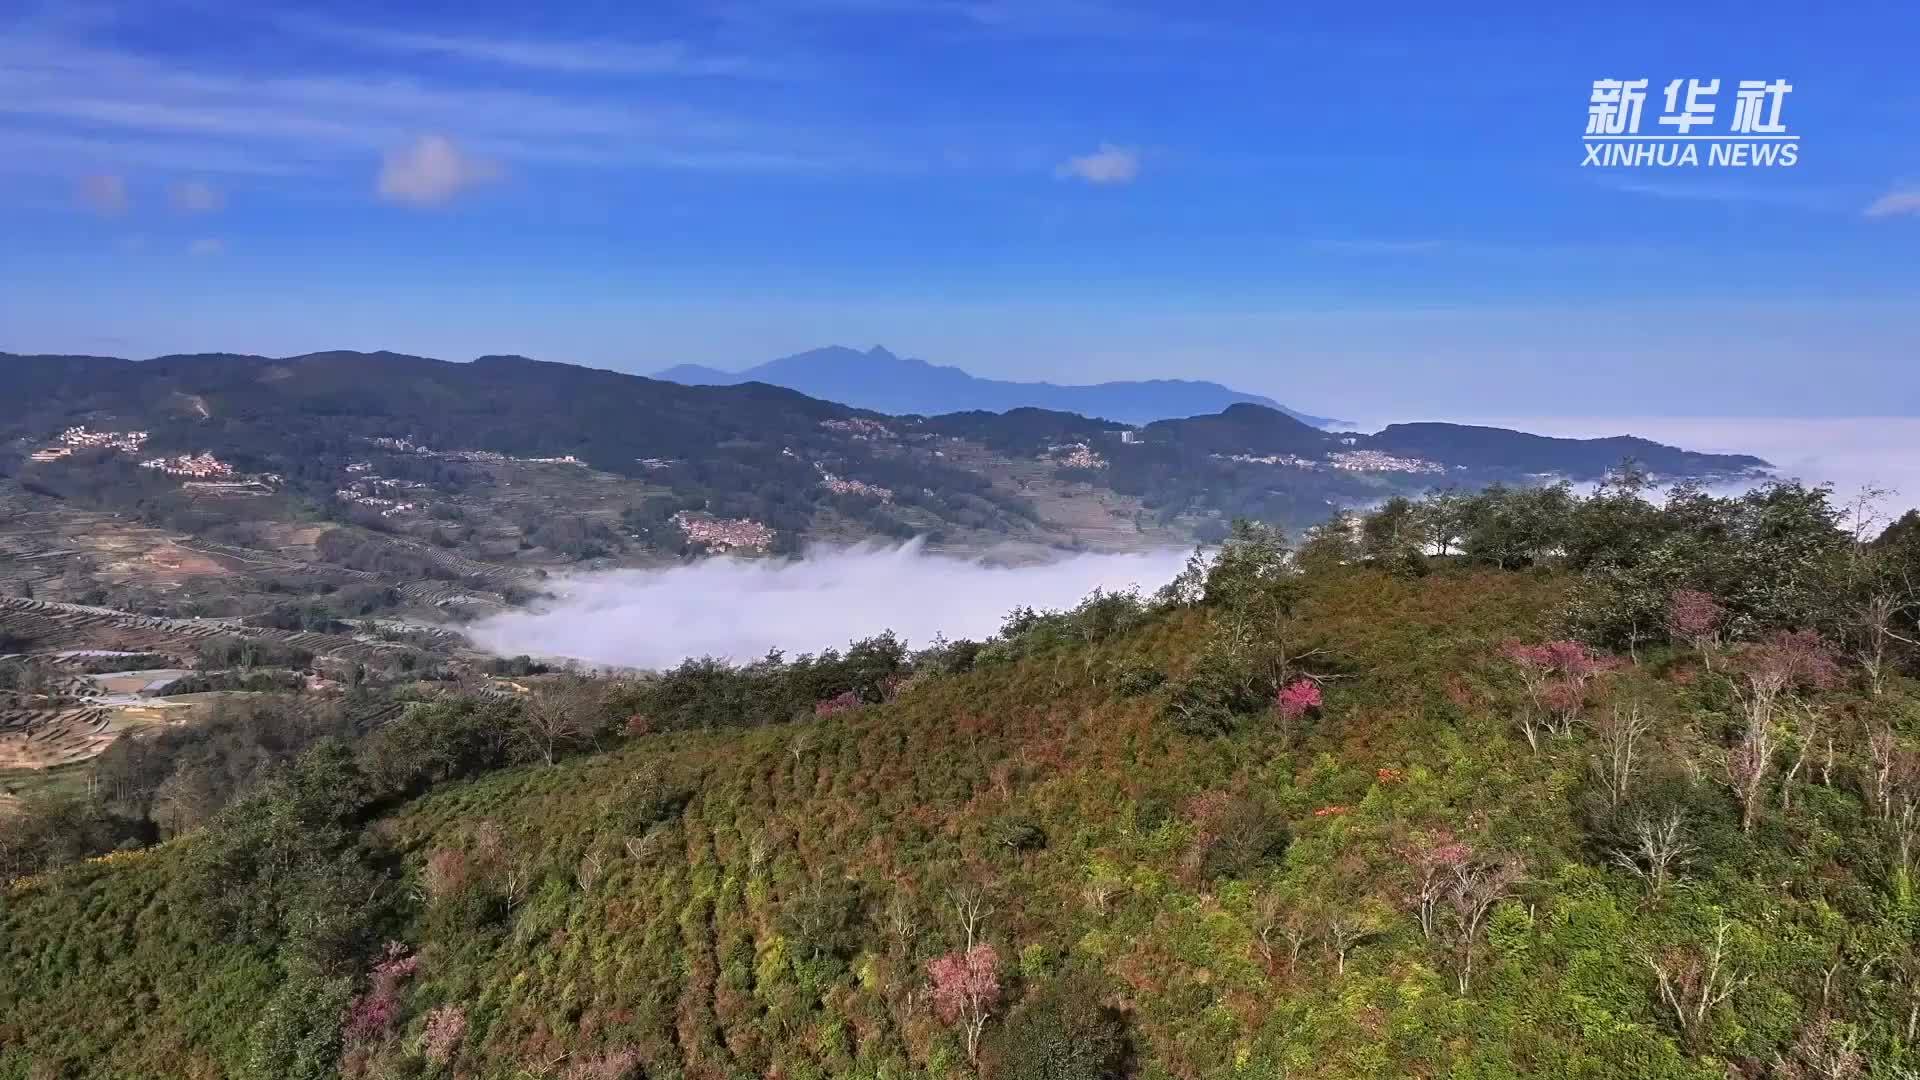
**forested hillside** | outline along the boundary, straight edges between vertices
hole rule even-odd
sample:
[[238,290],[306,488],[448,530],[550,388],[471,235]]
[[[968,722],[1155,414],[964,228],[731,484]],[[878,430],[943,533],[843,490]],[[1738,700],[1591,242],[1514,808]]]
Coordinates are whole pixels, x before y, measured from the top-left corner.
[[[1885,530],[1844,517],[1823,492],[1786,485],[1727,500],[1684,489],[1655,507],[1626,483],[1579,500],[1555,489],[1407,502],[1285,542],[1250,526],[1155,597],[1096,596],[1069,613],[1014,612],[997,638],[910,651],[885,635],[830,654],[619,680],[529,674],[521,699],[421,699],[380,725],[311,731],[289,764],[264,766],[208,818],[173,822],[147,788],[22,810],[0,855],[18,877],[0,898],[0,1076],[11,1077],[1472,1077],[1904,1077],[1920,1066],[1920,905],[1911,886],[1920,824],[1920,697],[1914,682],[1920,515]],[[117,822],[156,846],[88,857],[52,821]]]
[[[1215,414],[1159,421],[1132,432],[1123,424],[1039,408],[891,417],[769,385],[693,386],[512,356],[486,356],[465,364],[391,353],[324,352],[284,359],[219,353],[139,360],[0,355],[19,392],[0,400],[0,478],[15,477],[31,492],[197,536],[252,546],[242,526],[323,518],[396,533],[486,561],[517,552],[520,537],[554,557],[670,558],[712,550],[685,527],[686,518],[748,523],[757,548],[790,555],[810,542],[921,537],[978,551],[1011,539],[1064,547],[1088,543],[1157,547],[1169,537],[1217,539],[1236,516],[1299,530],[1342,508],[1434,489],[1601,479],[1628,458],[1660,477],[1718,480],[1755,476],[1767,463],[1751,456],[1701,453],[1637,439],[1571,440],[1444,424],[1397,425],[1376,436],[1322,431],[1276,409],[1242,402]],[[596,518],[570,506],[480,506],[509,483],[482,466],[498,458],[561,462],[613,478],[599,500],[608,512]],[[246,490],[184,489],[180,475],[154,468],[182,455],[211,454],[218,479],[253,481]],[[61,440],[124,433],[139,452]],[[523,503],[561,485],[548,481],[511,497]],[[497,535],[503,517],[519,517],[516,536]]]

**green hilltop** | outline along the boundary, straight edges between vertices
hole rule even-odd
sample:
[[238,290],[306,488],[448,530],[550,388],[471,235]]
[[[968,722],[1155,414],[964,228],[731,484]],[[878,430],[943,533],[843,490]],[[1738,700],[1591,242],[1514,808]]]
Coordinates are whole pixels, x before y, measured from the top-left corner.
[[[29,802],[0,843],[0,953],[0,1077],[1102,1078],[1899,1077],[1920,1066],[1920,905],[1911,884],[1920,819],[1920,696],[1913,678],[1920,516],[1867,539],[1819,491],[1784,485],[1727,500],[1684,489],[1656,508],[1627,483],[1581,499],[1555,488],[1393,503],[1286,543],[1248,525],[1156,597],[1096,595],[1069,612],[1016,611],[996,638],[910,651],[885,634],[829,654],[612,679],[528,670],[521,696],[418,698],[378,723],[281,718],[267,747],[209,742],[141,768],[108,754],[94,795]],[[246,779],[197,802],[185,797],[198,768]]]

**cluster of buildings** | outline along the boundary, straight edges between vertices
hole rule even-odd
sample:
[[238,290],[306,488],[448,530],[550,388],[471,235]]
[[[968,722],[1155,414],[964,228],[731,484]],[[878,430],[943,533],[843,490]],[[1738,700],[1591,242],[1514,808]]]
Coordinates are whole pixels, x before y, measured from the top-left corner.
[[[1351,450],[1331,452],[1323,461],[1290,454],[1258,455],[1242,453],[1229,455],[1213,454],[1212,459],[1243,463],[1281,466],[1305,469],[1334,469],[1351,472],[1387,472],[1417,474],[1441,474],[1447,471],[1446,465],[1424,459],[1401,457],[1374,450]],[[1353,440],[1342,440],[1347,445],[1352,445]]]
[[1226,460],[1240,463],[1284,466],[1305,469],[1317,469],[1326,467],[1328,463],[1291,454],[1269,455],[1236,454],[1226,455],[1217,454],[1210,455],[1217,460]]
[[775,535],[771,528],[749,519],[720,519],[683,513],[675,515],[673,520],[690,542],[701,544],[718,551],[744,550],[765,550],[772,545]]
[[179,455],[149,459],[139,463],[139,467],[154,470],[168,475],[197,480],[218,480],[231,478],[235,474],[231,465],[221,461],[208,451],[197,455]]
[[891,439],[895,437],[893,431],[880,422],[860,417],[855,417],[842,420],[825,420],[820,422],[820,426],[825,429],[849,435],[856,439]]
[[869,496],[874,497],[886,502],[891,502],[895,495],[892,489],[858,480],[842,478],[823,470],[821,484],[830,492],[835,494]]
[[1109,463],[1084,443],[1075,443],[1052,446],[1048,448],[1057,463],[1070,468],[1098,469],[1108,467]]
[[[366,462],[354,462],[346,464],[345,469],[350,478],[345,486],[336,490],[335,497],[338,501],[376,510],[386,517],[417,511],[417,503],[390,498],[387,493],[403,490],[425,488],[426,484],[383,477],[371,473],[372,465]],[[392,440],[400,443],[406,440]]]
[[[556,457],[515,458],[500,452],[480,450],[436,451],[409,438],[397,437],[374,437],[368,440],[374,446],[396,452],[461,461],[490,464],[520,463],[525,464],[557,464],[581,466],[586,463],[572,454]],[[363,471],[372,467],[366,463],[355,463],[348,466],[348,471]]]
[[[283,483],[283,478],[275,474],[240,476],[231,465],[209,452],[148,458],[138,462],[138,467],[188,481],[185,486],[194,490],[213,492],[240,491],[252,494],[262,494]],[[58,437],[56,444],[34,452],[29,459],[37,463],[48,463],[68,458],[79,449],[101,449],[130,454],[138,453],[151,438],[147,431],[93,431],[81,425],[66,428]]]
[[487,464],[550,464],[581,465],[586,464],[574,455],[555,457],[517,458],[496,451],[474,450],[437,452],[422,449],[420,453],[443,458],[450,460]]
[[127,453],[137,453],[150,438],[147,431],[92,431],[84,426],[74,426],[66,429],[57,437],[56,444],[36,451],[30,455],[30,460],[37,463],[49,463],[70,457],[76,449],[104,449]]
[[137,453],[149,438],[149,433],[144,431],[110,432],[93,432],[82,426],[75,426],[65,430],[59,438],[59,442],[73,448],[104,448],[130,453]]
[[409,501],[398,501],[382,496],[367,494],[351,488],[336,489],[335,496],[339,501],[376,510],[384,517],[392,517],[399,514],[413,512],[418,509],[417,504]]
[[349,481],[348,488],[363,494],[373,495],[385,490],[410,489],[424,489],[427,485],[419,482],[399,480],[373,475],[362,475],[357,479]]
[[1423,459],[1400,457],[1372,450],[1334,452],[1328,456],[1330,465],[1336,469],[1355,472],[1388,472],[1422,474],[1441,474],[1447,471],[1445,465]]

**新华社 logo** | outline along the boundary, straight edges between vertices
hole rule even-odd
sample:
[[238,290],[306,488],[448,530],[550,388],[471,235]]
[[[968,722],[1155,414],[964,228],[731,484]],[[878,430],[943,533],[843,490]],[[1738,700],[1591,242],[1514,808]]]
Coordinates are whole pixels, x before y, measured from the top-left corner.
[[1643,129],[1649,79],[1594,79],[1589,101],[1582,167],[1791,167],[1798,163],[1798,135],[1790,132],[1782,117],[1785,98],[1795,89],[1786,79],[1738,81],[1727,114],[1720,113],[1721,79],[1674,79],[1666,84],[1659,114]]

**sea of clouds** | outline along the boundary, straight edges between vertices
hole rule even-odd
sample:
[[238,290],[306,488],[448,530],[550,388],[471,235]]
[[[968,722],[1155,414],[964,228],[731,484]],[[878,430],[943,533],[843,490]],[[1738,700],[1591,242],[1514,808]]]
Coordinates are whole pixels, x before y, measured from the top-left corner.
[[[1072,606],[1096,588],[1153,590],[1173,578],[1190,552],[1183,550],[1133,554],[1076,554],[1040,565],[1010,566],[929,553],[919,544],[814,550],[798,561],[712,559],[660,569],[614,571],[563,577],[551,586],[555,595],[531,609],[503,613],[469,629],[476,644],[503,654],[569,658],[596,665],[656,668],[707,655],[747,662],[776,647],[791,653],[820,651],[891,629],[917,647],[935,638],[982,638],[996,631],[1005,615],[1019,605],[1051,610]],[[1920,504],[1920,418],[1791,419],[1507,417],[1473,421],[1568,438],[1633,434],[1693,450],[1750,453],[1771,461],[1780,477],[1833,485],[1843,506],[1863,485],[1897,492],[1879,502],[1886,519]]]
[[1463,421],[1561,437],[1588,438],[1630,434],[1693,451],[1752,454],[1771,462],[1779,478],[1833,484],[1836,502],[1845,504],[1865,486],[1892,492],[1881,503],[1882,514],[1920,506],[1920,417],[1791,418],[1579,417],[1504,417]]
[[667,568],[620,570],[567,576],[550,586],[554,596],[527,610],[509,611],[474,624],[467,632],[475,644],[501,654],[568,658],[594,665],[664,668],[690,657],[715,656],[744,663],[776,647],[790,654],[836,648],[890,629],[918,648],[942,634],[949,638],[984,638],[997,630],[1008,613],[1020,605],[1049,610],[1070,607],[1095,590],[1158,589],[1180,570],[1190,551],[1170,550],[1136,554],[1074,554],[1041,565],[1007,566],[931,553],[916,541],[905,545],[815,549],[792,561],[716,557]]

